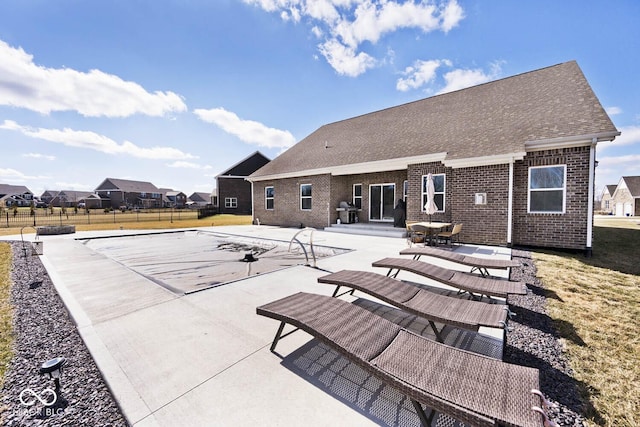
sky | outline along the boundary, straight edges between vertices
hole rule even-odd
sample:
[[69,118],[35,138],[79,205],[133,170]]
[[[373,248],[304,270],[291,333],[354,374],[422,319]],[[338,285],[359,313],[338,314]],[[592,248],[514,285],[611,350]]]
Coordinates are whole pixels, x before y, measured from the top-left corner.
[[107,178],[139,180],[188,194],[213,191],[216,176],[257,151],[272,159],[323,125],[455,90],[569,61],[575,59],[621,134],[615,141],[597,144],[596,192],[625,176],[640,175],[640,2],[636,0],[538,0],[532,1],[492,0],[115,0],[98,2],[75,0],[1,0],[0,5],[0,184],[25,185],[37,196],[46,190],[92,191]]

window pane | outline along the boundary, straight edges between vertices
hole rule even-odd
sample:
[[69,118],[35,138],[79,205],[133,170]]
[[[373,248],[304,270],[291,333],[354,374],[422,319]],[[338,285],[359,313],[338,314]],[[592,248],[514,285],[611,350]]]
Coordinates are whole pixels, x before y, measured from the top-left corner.
[[266,209],[271,210],[274,208],[274,200],[272,199],[267,199],[266,204]]
[[557,167],[548,167],[534,168],[530,169],[530,189],[555,188],[564,188],[564,166],[559,166]]
[[563,208],[563,190],[557,190],[555,191],[534,191],[530,193],[530,212],[562,212]]
[[310,198],[303,198],[301,201],[301,206],[303,210],[310,210],[311,208],[312,203],[312,199]]
[[445,176],[443,175],[432,175],[434,186],[435,192],[444,192]]
[[[444,195],[442,194],[438,194],[434,195],[434,201],[437,207],[438,212],[439,211],[443,211],[444,201]],[[426,205],[426,201],[425,199],[425,203]]]
[[301,195],[304,196],[311,196],[312,194],[312,187],[309,183],[308,185],[301,185]]
[[273,198],[274,196],[274,187],[266,187],[265,190],[265,194],[267,198]]
[[363,196],[362,195],[362,185],[355,185],[354,188],[354,196],[359,197]]

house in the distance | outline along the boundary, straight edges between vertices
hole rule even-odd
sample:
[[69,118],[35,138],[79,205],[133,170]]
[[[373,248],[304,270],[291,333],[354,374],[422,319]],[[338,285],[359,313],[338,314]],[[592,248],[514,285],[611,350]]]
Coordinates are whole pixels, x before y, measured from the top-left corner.
[[33,194],[26,186],[6,184],[0,184],[0,206],[7,207],[27,207],[32,205],[34,198]]
[[[620,134],[603,108],[576,62],[572,61],[553,66],[324,125],[251,175],[253,186],[253,215],[263,224],[296,227],[301,225],[320,228],[336,223],[340,213],[336,209],[345,201],[362,206],[357,215],[360,222],[393,223],[394,206],[401,199],[406,201],[407,221],[439,221],[464,224],[460,238],[463,242],[492,245],[552,247],[583,250],[590,255],[592,244],[596,144],[611,140]],[[425,210],[428,174],[433,176],[437,212],[429,216]]]
[[163,207],[163,196],[161,191],[156,186],[149,182],[128,180],[122,179],[106,178],[95,190],[96,194],[103,200],[102,204],[104,208],[110,208],[117,209],[121,207],[132,208],[158,208]]
[[247,181],[247,177],[271,161],[258,151],[255,152],[216,177],[218,194],[219,208],[219,213],[238,214],[252,214],[252,196],[251,183]]
[[166,206],[169,207],[176,208],[180,209],[186,207],[187,202],[187,198],[186,194],[180,191],[167,190],[164,193],[166,201]]
[[58,195],[59,191],[53,190],[46,190],[41,194],[40,198],[41,202],[46,203],[44,204],[50,205],[53,199]]
[[614,204],[612,203],[613,195],[616,189],[616,185],[606,185],[603,190],[601,195],[600,202],[600,212],[607,214],[613,214]]
[[614,191],[610,201],[613,215],[620,216],[633,216],[640,215],[640,176],[629,176],[621,178]]
[[213,193],[199,192],[193,192],[188,198],[187,204],[193,207],[203,208],[204,207],[214,207],[217,205],[213,203]]
[[84,191],[66,190],[62,190],[57,192],[57,194],[49,202],[50,205],[56,207],[84,207],[86,199],[93,195],[95,193]]

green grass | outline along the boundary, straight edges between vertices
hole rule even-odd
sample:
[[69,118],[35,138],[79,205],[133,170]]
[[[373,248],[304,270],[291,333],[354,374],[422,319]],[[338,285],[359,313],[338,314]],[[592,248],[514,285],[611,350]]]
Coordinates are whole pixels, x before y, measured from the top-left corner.
[[0,390],[4,382],[4,378],[7,367],[13,355],[12,351],[14,338],[12,329],[13,309],[10,302],[10,292],[11,288],[10,273],[12,262],[12,253],[10,244],[6,243],[0,243]]
[[540,251],[533,254],[540,278],[549,292],[557,297],[547,299],[549,312],[557,327],[585,402],[583,414],[588,420],[588,425],[629,427],[640,425],[640,341],[639,336],[640,320],[640,228],[635,221],[626,222],[628,229],[619,223],[603,223],[610,226],[594,226],[593,258],[563,253]]

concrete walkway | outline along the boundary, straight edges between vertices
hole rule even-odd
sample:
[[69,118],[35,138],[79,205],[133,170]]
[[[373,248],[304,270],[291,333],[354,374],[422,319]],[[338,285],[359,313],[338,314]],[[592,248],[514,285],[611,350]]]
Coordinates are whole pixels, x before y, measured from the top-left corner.
[[[300,291],[331,295],[333,287],[316,283],[319,276],[346,268],[382,272],[370,266],[372,262],[383,257],[395,256],[408,245],[405,239],[336,234],[318,231],[314,232],[314,244],[348,248],[354,251],[318,261],[318,269],[300,266],[265,274],[187,295],[175,294],[109,258],[90,250],[79,238],[136,233],[132,231],[86,232],[63,236],[42,236],[44,254],[41,258],[53,282],[68,308],[85,342],[129,422],[134,426],[293,425],[333,426],[338,425],[419,425],[418,419],[410,403],[399,393],[383,385],[300,330],[278,343],[278,356],[268,350],[279,323],[255,314],[257,306]],[[214,227],[217,232],[289,241],[298,230],[258,226]],[[452,339],[469,347],[501,347],[494,337],[501,333],[488,329],[476,334],[453,332]],[[510,251],[505,248],[466,246],[458,250],[481,256],[509,257]],[[439,260],[442,266],[468,271],[465,267]],[[433,284],[414,275],[411,280]],[[2,238],[16,240],[16,235]]]

